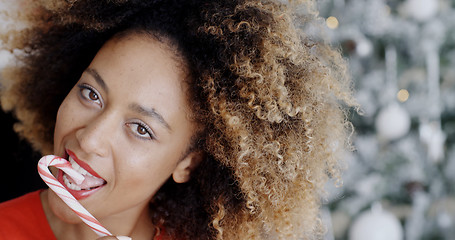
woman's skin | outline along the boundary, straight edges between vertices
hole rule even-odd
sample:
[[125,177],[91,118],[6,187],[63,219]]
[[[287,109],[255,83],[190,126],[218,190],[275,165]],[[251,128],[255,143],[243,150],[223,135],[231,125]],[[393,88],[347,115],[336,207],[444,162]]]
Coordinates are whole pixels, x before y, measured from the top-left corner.
[[[58,111],[54,139],[54,155],[68,157],[69,152],[84,168],[101,178],[90,177],[93,181],[82,185],[82,189],[95,186],[94,190],[73,190],[82,205],[115,235],[129,236],[136,240],[143,239],[152,239],[155,229],[149,218],[148,205],[153,196],[171,175],[177,183],[189,181],[190,173],[199,162],[202,155],[198,152],[188,152],[191,138],[195,133],[197,125],[188,119],[189,109],[184,85],[185,70],[173,48],[148,36],[135,34],[114,38],[102,47],[80,79],[62,103]],[[84,224],[54,192],[47,190],[42,193],[41,197],[45,212],[51,227],[57,239],[96,239],[94,232]],[[53,170],[62,183],[63,174]]]

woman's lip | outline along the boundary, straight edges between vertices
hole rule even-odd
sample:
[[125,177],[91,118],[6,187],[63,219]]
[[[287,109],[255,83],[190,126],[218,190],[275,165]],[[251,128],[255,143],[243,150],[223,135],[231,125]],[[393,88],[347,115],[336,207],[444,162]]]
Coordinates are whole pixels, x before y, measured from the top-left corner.
[[66,151],[71,158],[81,167],[94,176],[98,178],[104,179],[101,176],[96,172],[86,163],[77,158],[77,155],[76,157],[75,153],[68,149],[66,149]]
[[87,190],[73,190],[67,187],[63,179],[63,174],[64,174],[62,170],[58,169],[58,171],[57,180],[64,186],[66,190],[78,200],[81,200],[86,198],[90,196],[105,186],[105,184],[93,189]]

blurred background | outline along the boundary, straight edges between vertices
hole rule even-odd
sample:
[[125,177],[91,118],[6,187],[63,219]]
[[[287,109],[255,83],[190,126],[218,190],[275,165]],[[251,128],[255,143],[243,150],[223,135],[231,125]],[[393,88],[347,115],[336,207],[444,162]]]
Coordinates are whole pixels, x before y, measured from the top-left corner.
[[[45,188],[46,186],[39,176],[37,170],[37,163],[41,155],[33,150],[27,142],[19,138],[13,130],[13,126],[16,121],[13,115],[9,113],[4,113],[0,108],[0,190],[0,202],[2,202],[17,197],[35,190]],[[12,20],[15,15],[21,12],[21,6],[23,7],[24,1],[20,0],[0,0],[0,32],[4,33],[12,29],[21,29],[24,24]],[[0,39],[0,70],[8,64],[12,64],[13,59],[11,53],[5,50],[1,46],[2,42]]]
[[319,0],[318,5],[320,15],[324,17],[326,27],[323,34],[328,37],[333,45],[339,47],[349,62],[351,73],[355,81],[356,95],[364,111],[363,117],[353,112],[351,116],[356,130],[356,135],[353,141],[357,151],[346,155],[347,167],[341,188],[328,185],[330,195],[325,201],[323,216],[329,227],[326,239],[379,240],[455,239],[455,51],[455,0]]
[[[323,18],[318,24],[324,24],[324,29],[307,27],[306,31],[323,37],[341,50],[349,62],[351,73],[355,81],[356,95],[364,111],[363,117],[353,112],[351,117],[356,129],[356,134],[353,141],[357,151],[345,155],[347,169],[343,177],[343,185],[336,188],[334,182],[327,186],[329,195],[324,201],[322,216],[328,226],[326,240],[420,240],[455,239],[455,41],[455,0],[317,0],[318,10]],[[12,115],[0,112],[0,148],[2,165],[0,202],[16,197],[44,186],[37,173],[35,164],[40,156],[25,142],[17,138],[12,129],[15,121]],[[0,32],[17,23],[9,22],[6,15],[0,15]],[[0,68],[10,60],[9,52],[0,51]],[[4,9],[9,1],[0,1],[0,9]]]

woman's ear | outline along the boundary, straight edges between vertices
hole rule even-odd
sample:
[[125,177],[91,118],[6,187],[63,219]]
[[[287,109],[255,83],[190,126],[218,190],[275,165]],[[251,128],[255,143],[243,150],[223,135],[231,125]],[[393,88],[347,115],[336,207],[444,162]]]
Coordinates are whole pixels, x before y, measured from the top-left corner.
[[190,180],[191,174],[192,172],[199,164],[202,161],[204,154],[202,151],[195,151],[190,153],[189,153],[185,158],[178,163],[172,175],[173,178],[176,183],[184,183]]

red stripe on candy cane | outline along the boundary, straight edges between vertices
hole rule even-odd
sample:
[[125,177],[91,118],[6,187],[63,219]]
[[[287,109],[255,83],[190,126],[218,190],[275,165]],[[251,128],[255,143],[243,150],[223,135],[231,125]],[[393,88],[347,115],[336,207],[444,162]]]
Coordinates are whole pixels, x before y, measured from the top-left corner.
[[68,161],[60,157],[52,155],[48,155],[41,158],[38,163],[38,172],[40,176],[43,180],[50,188],[53,191],[80,217],[82,221],[88,225],[98,236],[113,236],[110,232],[102,226],[100,222],[94,217],[77,201],[75,197],[70,194],[67,190],[51,173],[48,167],[53,166],[60,169],[66,173],[77,183],[81,183],[84,178],[81,174],[74,170],[71,165]]

